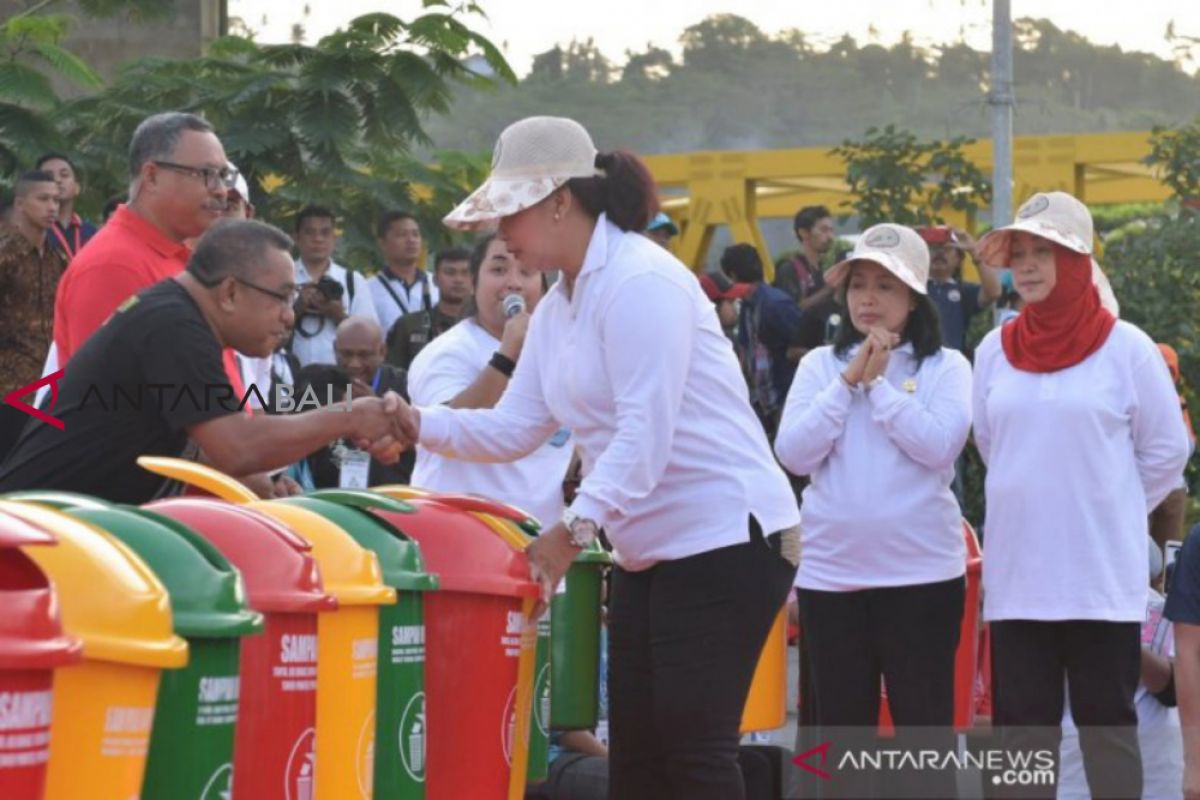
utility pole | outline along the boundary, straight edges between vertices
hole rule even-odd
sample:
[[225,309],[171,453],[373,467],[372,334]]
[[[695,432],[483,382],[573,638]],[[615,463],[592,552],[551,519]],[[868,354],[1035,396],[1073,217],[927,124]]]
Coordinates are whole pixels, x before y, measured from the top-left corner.
[[993,174],[992,225],[998,227],[1009,224],[1012,220],[1013,209],[1012,186],[1012,137],[1012,115],[1014,103],[1013,86],[1013,56],[1011,11],[1010,0],[993,0],[993,40],[990,89],[988,101],[992,108]]

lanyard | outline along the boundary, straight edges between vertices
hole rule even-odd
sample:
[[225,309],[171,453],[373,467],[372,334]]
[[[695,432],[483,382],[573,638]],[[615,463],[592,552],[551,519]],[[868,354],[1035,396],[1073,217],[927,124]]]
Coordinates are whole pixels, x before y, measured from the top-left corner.
[[77,224],[74,218],[71,226],[74,230],[74,248],[72,248],[62,230],[61,226],[57,221],[51,226],[51,230],[58,240],[67,256],[71,260],[80,248],[81,225]]
[[372,381],[372,392],[376,395],[378,395],[379,387],[381,380],[382,368],[377,368]]

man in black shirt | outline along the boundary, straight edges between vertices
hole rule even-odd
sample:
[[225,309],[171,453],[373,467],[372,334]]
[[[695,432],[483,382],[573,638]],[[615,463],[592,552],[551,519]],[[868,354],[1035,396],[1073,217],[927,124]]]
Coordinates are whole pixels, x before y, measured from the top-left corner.
[[274,227],[254,221],[227,221],[213,227],[200,241],[184,273],[153,286],[129,300],[77,352],[59,382],[55,416],[62,427],[42,422],[28,426],[0,469],[0,493],[26,489],[58,489],[87,493],[118,502],[140,503],[171,492],[173,487],[135,464],[140,455],[196,457],[201,452],[214,467],[230,475],[245,476],[280,468],[340,437],[371,448],[373,454],[394,460],[391,413],[399,399],[394,396],[357,399],[347,410],[344,405],[293,415],[246,414],[226,377],[221,353],[226,346],[250,356],[267,356],[276,349],[292,322],[296,290],[290,238]]

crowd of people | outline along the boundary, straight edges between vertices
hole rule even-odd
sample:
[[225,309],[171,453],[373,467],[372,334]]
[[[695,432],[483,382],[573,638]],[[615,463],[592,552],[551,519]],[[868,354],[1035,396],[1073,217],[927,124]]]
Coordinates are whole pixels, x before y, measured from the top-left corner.
[[[964,608],[963,453],[971,437],[986,467],[983,594],[992,652],[993,719],[1010,751],[1063,750],[1060,796],[1200,798],[1200,544],[1189,538],[1168,588],[1152,563],[1167,539],[1182,539],[1182,514],[1152,528],[1149,516],[1183,501],[1183,472],[1193,441],[1164,352],[1120,313],[1094,254],[1089,210],[1065,192],[1038,193],[980,241],[947,226],[872,225],[841,250],[832,212],[812,205],[794,215],[797,250],[768,269],[755,246],[734,244],[697,276],[669,252],[678,224],[659,210],[651,174],[633,153],[600,151],[575,121],[531,116],[502,132],[488,180],[444,218],[449,228],[480,232],[473,244],[427,254],[419,219],[403,209],[385,211],[377,223],[378,268],[369,274],[337,264],[338,213],[309,204],[283,230],[256,219],[250,191],[208,121],[175,111],[145,119],[130,142],[130,193],[98,229],[75,213],[81,183],[69,156],[49,153],[19,177],[0,238],[0,393],[20,402],[0,406],[0,491],[52,487],[138,504],[180,489],[135,465],[143,453],[202,459],[270,498],[320,488],[402,484],[492,496],[529,510],[544,527],[526,553],[546,602],[580,549],[601,544],[615,555],[607,622],[607,736],[566,735],[539,798],[759,798],[769,793],[754,756],[739,747],[738,724],[759,652],[777,612],[787,603],[800,627],[806,723],[851,733],[838,745],[868,747],[878,724],[882,683],[902,747],[953,752],[955,660]],[[826,796],[954,797],[954,773],[911,772],[838,774]],[[1173,726],[1148,753],[1138,728],[1147,697]],[[986,335],[972,350],[972,323],[994,306]],[[967,256],[974,260],[980,283],[963,280]],[[1046,787],[1012,787],[1025,796],[1045,796]]]

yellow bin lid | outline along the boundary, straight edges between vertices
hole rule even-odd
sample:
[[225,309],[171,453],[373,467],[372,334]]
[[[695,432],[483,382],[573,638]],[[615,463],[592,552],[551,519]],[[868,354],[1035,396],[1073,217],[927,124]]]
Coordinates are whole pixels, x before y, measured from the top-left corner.
[[152,571],[131,549],[103,530],[81,520],[33,503],[0,500],[0,510],[54,533],[58,540],[58,547],[30,547],[22,549],[53,581],[60,604],[63,626],[67,632],[81,639],[85,659],[161,668],[180,668],[188,663],[187,641],[174,634],[168,592]]
[[276,501],[258,501],[249,503],[245,507],[269,516],[285,525],[312,544],[314,556],[320,566],[325,592],[336,597],[340,605],[389,605],[395,603],[397,597],[395,589],[385,584],[377,555],[372,551],[365,548],[339,526],[321,515],[299,506]]

